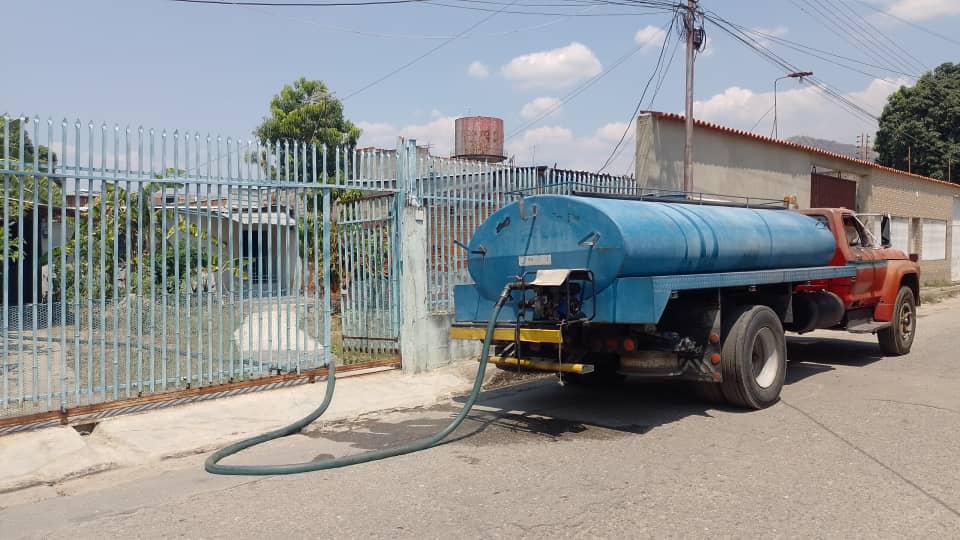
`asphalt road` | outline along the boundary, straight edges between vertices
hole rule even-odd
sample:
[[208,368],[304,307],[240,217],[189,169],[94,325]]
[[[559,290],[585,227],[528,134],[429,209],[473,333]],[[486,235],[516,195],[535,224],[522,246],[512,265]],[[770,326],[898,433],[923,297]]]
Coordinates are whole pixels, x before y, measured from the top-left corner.
[[[54,487],[59,496],[0,509],[0,538],[29,538],[265,538],[648,537],[919,537],[960,538],[960,360],[955,339],[960,330],[960,299],[922,308],[918,337],[911,356],[883,359],[872,337],[830,333],[790,338],[788,383],[780,403],[764,411],[743,412],[702,405],[679,387],[631,382],[618,389],[592,389],[558,385],[553,378],[486,393],[479,408],[448,443],[428,451],[346,469],[295,476],[260,478],[211,476],[201,471],[202,456],[191,456],[146,469],[101,474]],[[314,426],[309,432],[247,452],[233,462],[308,460],[384,447],[431,433],[449,421],[455,403],[428,409],[383,413],[346,423]]]

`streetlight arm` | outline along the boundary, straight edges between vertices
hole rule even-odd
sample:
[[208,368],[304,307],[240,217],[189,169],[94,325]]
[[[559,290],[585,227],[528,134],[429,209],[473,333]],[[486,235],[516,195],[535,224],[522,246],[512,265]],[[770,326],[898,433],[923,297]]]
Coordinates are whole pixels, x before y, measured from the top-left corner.
[[773,137],[777,139],[778,135],[777,108],[777,83],[781,80],[789,78],[803,79],[805,77],[813,76],[813,72],[807,71],[803,72],[795,72],[776,78],[774,82],[774,109],[773,132]]

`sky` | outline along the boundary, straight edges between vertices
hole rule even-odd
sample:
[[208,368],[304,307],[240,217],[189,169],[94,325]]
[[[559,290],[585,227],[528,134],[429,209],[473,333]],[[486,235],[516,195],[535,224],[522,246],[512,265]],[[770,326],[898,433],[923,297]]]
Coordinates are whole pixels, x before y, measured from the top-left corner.
[[[671,13],[618,1],[616,6],[587,0],[440,0],[344,7],[280,7],[188,4],[166,0],[3,0],[5,57],[0,94],[0,113],[34,116],[247,138],[268,113],[270,97],[300,76],[321,80],[344,101],[346,116],[363,129],[360,144],[393,148],[399,135],[416,139],[437,155],[450,155],[454,141],[454,118],[469,115],[497,116],[506,121],[506,154],[521,164],[544,164],[595,172],[605,163],[625,131],[628,137],[605,171],[620,175],[632,171],[633,129],[626,129],[648,80],[656,73],[641,108],[683,113],[684,59],[676,31],[667,34]],[[945,61],[960,61],[960,44],[935,35],[951,36],[960,21],[960,0],[701,0],[702,9],[748,30],[757,41],[869,113],[854,114],[837,105],[812,83],[788,78],[777,83],[778,136],[808,135],[853,144],[860,133],[872,134],[888,94]],[[696,59],[695,117],[769,136],[773,130],[773,81],[789,71],[768,61],[708,20],[705,24],[707,47]],[[668,45],[659,71],[655,71],[665,37]]]

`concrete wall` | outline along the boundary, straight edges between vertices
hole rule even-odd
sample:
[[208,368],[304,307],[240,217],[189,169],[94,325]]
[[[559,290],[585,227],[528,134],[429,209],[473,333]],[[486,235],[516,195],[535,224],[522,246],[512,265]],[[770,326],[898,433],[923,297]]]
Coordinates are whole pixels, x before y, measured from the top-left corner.
[[[768,146],[760,142],[737,138],[712,130],[697,128],[694,133],[694,191],[739,196],[746,196],[781,200],[785,197],[795,196],[802,207],[809,206],[811,161],[809,156],[798,152],[780,153],[770,152]],[[650,187],[682,191],[685,130],[683,122],[661,120],[645,114],[637,124],[637,145],[636,178]]]

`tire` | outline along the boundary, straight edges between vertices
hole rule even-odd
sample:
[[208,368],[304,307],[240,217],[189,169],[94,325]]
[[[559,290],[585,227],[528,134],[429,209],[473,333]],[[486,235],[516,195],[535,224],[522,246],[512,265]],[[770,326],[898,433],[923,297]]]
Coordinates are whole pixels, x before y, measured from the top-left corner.
[[781,321],[774,311],[766,306],[745,306],[733,312],[732,323],[721,346],[722,394],[731,405],[752,409],[763,409],[776,403],[779,399],[786,375],[786,351],[785,336]]
[[878,340],[881,350],[885,355],[896,356],[909,354],[914,340],[916,328],[916,302],[913,291],[908,287],[904,286],[898,291],[890,327],[878,331]]

